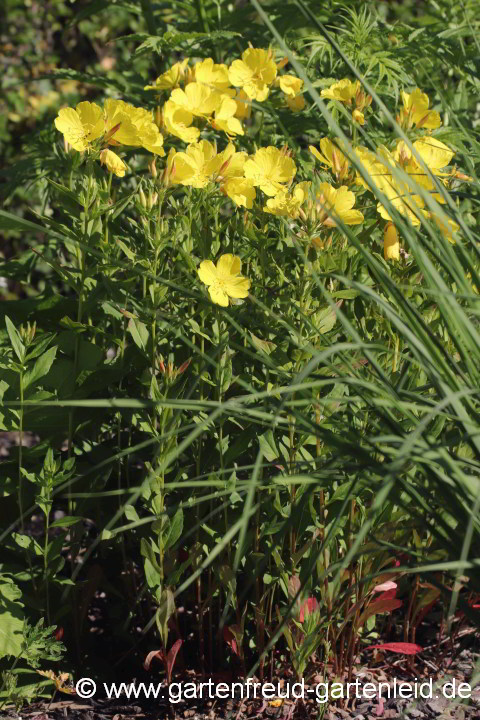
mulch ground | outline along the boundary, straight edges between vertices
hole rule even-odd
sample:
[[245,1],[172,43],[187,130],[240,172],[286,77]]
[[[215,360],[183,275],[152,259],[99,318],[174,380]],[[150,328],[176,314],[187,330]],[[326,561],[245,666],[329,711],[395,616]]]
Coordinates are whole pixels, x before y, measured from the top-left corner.
[[[305,701],[284,698],[281,702],[253,698],[253,690],[250,685],[250,698],[241,698],[237,687],[236,697],[227,699],[191,699],[173,703],[169,702],[166,686],[163,699],[141,699],[129,700],[125,697],[114,699],[102,698],[100,691],[92,700],[82,700],[77,697],[57,694],[51,702],[44,701],[33,704],[17,713],[7,709],[6,719],[23,718],[30,720],[146,720],[217,720],[253,720],[257,718],[270,718],[274,720],[312,720],[319,717],[328,720],[377,720],[381,718],[400,718],[422,720],[437,718],[444,720],[480,720],[480,685],[472,689],[471,696],[467,699],[444,697],[451,694],[453,679],[458,689],[459,683],[469,683],[475,666],[480,660],[480,637],[471,631],[459,638],[451,649],[451,657],[444,658],[442,671],[434,671],[437,652],[430,651],[416,657],[413,667],[404,657],[389,664],[375,664],[369,656],[370,666],[358,664],[352,682],[358,681],[358,687],[362,689],[365,683],[382,684],[382,699],[361,697],[352,699],[341,708],[338,702],[317,703],[315,699],[315,683],[324,681],[322,676],[314,676],[309,684],[305,683]],[[413,698],[416,683],[418,691],[419,683],[428,683],[432,677],[433,697]],[[174,682],[199,684],[203,680],[192,671],[174,678]],[[393,697],[395,680],[397,688],[402,682],[403,694],[413,697]],[[280,679],[282,695],[286,695],[289,680]],[[423,695],[428,694],[429,688],[424,684]],[[158,676],[152,675],[152,682],[160,681]],[[387,683],[391,689],[388,698]],[[203,693],[208,696],[208,687]],[[406,691],[409,684],[411,692]],[[290,678],[290,687],[294,680]]]

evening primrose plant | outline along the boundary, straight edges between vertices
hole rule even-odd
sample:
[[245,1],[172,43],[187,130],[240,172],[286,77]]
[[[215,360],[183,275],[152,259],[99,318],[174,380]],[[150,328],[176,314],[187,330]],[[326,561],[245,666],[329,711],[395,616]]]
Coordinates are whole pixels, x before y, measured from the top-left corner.
[[[241,668],[263,677],[289,663],[298,677],[319,673],[351,679],[362,650],[370,644],[399,640],[421,643],[418,633],[402,632],[402,608],[415,607],[419,584],[411,576],[433,577],[442,588],[434,599],[448,622],[464,594],[480,591],[473,567],[479,545],[476,483],[479,467],[477,432],[479,379],[477,184],[478,149],[459,120],[467,92],[455,97],[458,113],[445,113],[443,86],[455,93],[452,79],[422,85],[404,70],[391,79],[358,67],[302,1],[291,47],[258,3],[229,10],[252,43],[227,28],[217,36],[214,23],[232,21],[223,4],[197,3],[202,12],[192,21],[188,3],[178,11],[192,32],[149,28],[149,36],[133,36],[132,70],[98,84],[98,94],[61,108],[48,122],[49,162],[37,180],[43,197],[31,220],[3,210],[0,216],[16,244],[24,233],[31,243],[1,271],[29,290],[26,299],[10,299],[0,358],[1,428],[21,438],[1,468],[8,528],[0,534],[8,555],[0,580],[0,614],[11,617],[17,641],[0,648],[12,673],[18,666],[22,622],[44,618],[62,628],[70,666],[83,657],[95,678],[118,650],[135,665],[157,652],[170,678],[176,658],[202,672]],[[315,21],[339,62],[309,62],[303,44]],[[98,646],[89,607],[100,608],[102,633],[115,627],[115,650]],[[55,469],[45,506],[46,467]],[[339,17],[346,33],[353,21]],[[153,21],[165,18],[152,5]],[[389,596],[374,594],[387,583]]]

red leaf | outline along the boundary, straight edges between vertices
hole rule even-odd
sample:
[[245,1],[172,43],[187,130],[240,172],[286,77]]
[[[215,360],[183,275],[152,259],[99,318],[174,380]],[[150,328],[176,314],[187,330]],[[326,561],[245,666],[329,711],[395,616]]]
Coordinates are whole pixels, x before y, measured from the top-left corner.
[[[392,589],[384,592],[379,595],[374,602],[378,602],[383,600],[387,600],[396,599],[396,589]],[[402,603],[401,599],[399,602]]]
[[305,600],[300,609],[299,619],[300,623],[303,623],[306,617],[310,614],[314,612],[318,609],[318,602],[314,597],[310,597],[306,600]]
[[177,639],[168,652],[166,659],[166,666],[168,685],[171,681],[172,673],[176,658],[177,655],[183,642],[182,639]]
[[165,666],[166,660],[165,653],[163,649],[159,649],[161,650],[152,651],[148,654],[144,662],[144,669],[148,671],[150,668],[151,663],[154,658],[158,658]]
[[396,582],[390,581],[386,581],[374,587],[373,592],[378,592],[396,590],[397,586]]
[[402,642],[394,642],[381,645],[374,645],[367,648],[369,650],[378,649],[408,655],[414,655],[418,653],[424,651],[422,647],[414,643]]
[[225,641],[236,655],[239,655],[238,650],[237,644],[235,636],[228,626],[224,626],[223,631],[223,637]]

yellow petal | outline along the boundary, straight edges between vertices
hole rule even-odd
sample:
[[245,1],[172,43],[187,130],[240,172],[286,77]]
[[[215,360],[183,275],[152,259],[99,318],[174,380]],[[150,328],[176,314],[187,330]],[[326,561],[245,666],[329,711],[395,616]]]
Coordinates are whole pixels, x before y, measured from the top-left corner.
[[398,260],[400,256],[400,247],[398,235],[395,225],[391,222],[388,222],[384,230],[384,256],[385,260]]
[[217,263],[217,272],[223,276],[227,276],[236,275],[240,273],[241,269],[241,261],[239,257],[231,254],[223,254],[219,259]]
[[283,75],[278,77],[277,81],[279,86],[283,93],[293,98],[295,98],[301,91],[303,87],[303,80],[295,76],[289,75]]
[[294,112],[300,112],[305,108],[306,104],[305,98],[303,94],[299,94],[293,98],[289,96],[286,97],[286,102],[289,108]]
[[218,285],[211,285],[209,288],[209,292],[211,299],[214,303],[224,307],[228,307],[229,303],[228,295],[223,288]]
[[228,296],[236,299],[243,298],[247,297],[249,289],[251,285],[251,281],[247,278],[236,278],[225,282],[225,288]]
[[200,279],[204,284],[209,285],[213,285],[217,280],[217,272],[214,263],[210,260],[205,260],[201,262],[199,267],[197,271]]
[[242,206],[248,209],[253,208],[253,202],[256,197],[256,192],[252,181],[246,178],[232,177],[234,178],[227,178],[222,187],[223,192],[238,206]]
[[124,177],[127,166],[119,156],[115,153],[108,149],[103,149],[100,154],[100,162],[106,165],[107,169],[114,174],[119,177]]
[[413,143],[413,146],[421,156],[427,166],[434,171],[449,165],[455,153],[446,145],[434,137],[428,137]]

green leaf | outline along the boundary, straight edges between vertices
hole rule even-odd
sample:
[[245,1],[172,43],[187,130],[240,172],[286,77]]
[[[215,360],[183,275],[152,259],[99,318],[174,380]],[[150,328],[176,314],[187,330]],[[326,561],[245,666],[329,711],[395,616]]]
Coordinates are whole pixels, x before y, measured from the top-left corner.
[[5,321],[7,330],[10,340],[12,346],[19,361],[22,363],[24,362],[25,354],[25,347],[22,341],[18,332],[8,316],[5,316]]
[[[318,331],[323,334],[332,330],[335,325],[337,320],[336,309],[335,307],[328,307],[316,313],[313,319],[313,322]],[[336,307],[340,307],[343,301],[339,301],[341,302],[336,303]]]
[[134,506],[130,505],[126,504],[128,505],[125,505],[124,512],[126,517],[129,521],[136,522],[140,519],[137,512]]
[[117,238],[116,242],[118,246],[119,246],[130,261],[135,261],[136,257],[135,253],[121,240]]
[[[134,39],[143,41],[140,46],[136,48],[135,54],[140,54],[148,51],[155,52],[162,54],[165,50],[175,48],[183,44],[187,43],[191,46],[206,43],[212,43],[221,40],[232,39],[236,37],[241,37],[241,34],[233,31],[213,31],[209,33],[203,32],[181,32],[169,31],[160,36],[141,34],[135,35]],[[133,36],[125,36],[131,40]]]
[[145,325],[137,319],[131,319],[128,324],[128,329],[135,343],[143,352],[147,352],[147,345],[149,337],[148,331]]
[[0,658],[8,656],[20,657],[22,649],[24,619],[22,603],[17,602],[21,595],[21,591],[10,578],[0,576]]
[[43,337],[36,342],[35,347],[27,353],[25,360],[27,362],[37,357],[43,353],[46,349],[54,336],[52,333],[45,333]]
[[74,212],[83,207],[83,205],[78,196],[67,188],[47,177],[47,180],[51,186],[57,190],[60,194],[67,207]]
[[163,544],[164,550],[166,550],[174,545],[182,535],[183,529],[184,519],[183,512],[181,508],[179,508],[171,520],[169,529],[166,537]]
[[93,15],[111,7],[112,3],[112,0],[93,0],[89,4],[84,7],[77,9],[75,3],[74,9],[76,9],[76,13],[70,22],[66,27],[70,27],[77,24],[81,21],[91,17]]
[[273,350],[275,350],[276,346],[273,342],[262,339],[256,336],[250,331],[251,336],[253,344],[257,350],[264,352],[269,356]]
[[50,524],[50,528],[63,527],[69,527],[81,522],[85,518],[78,516],[66,516],[58,520],[57,520]]
[[155,618],[162,642],[165,648],[167,646],[168,636],[168,621],[175,611],[175,603],[173,594],[171,590],[167,588],[162,592],[160,600],[160,605],[157,610]]
[[280,454],[276,446],[275,441],[274,435],[272,430],[268,430],[268,431],[259,437],[259,444],[265,458],[268,462],[271,462],[277,458],[278,458]]
[[48,350],[41,356],[36,361],[32,369],[27,371],[24,377],[24,389],[26,390],[30,386],[46,375],[49,371],[55,359],[57,350],[57,345]]

